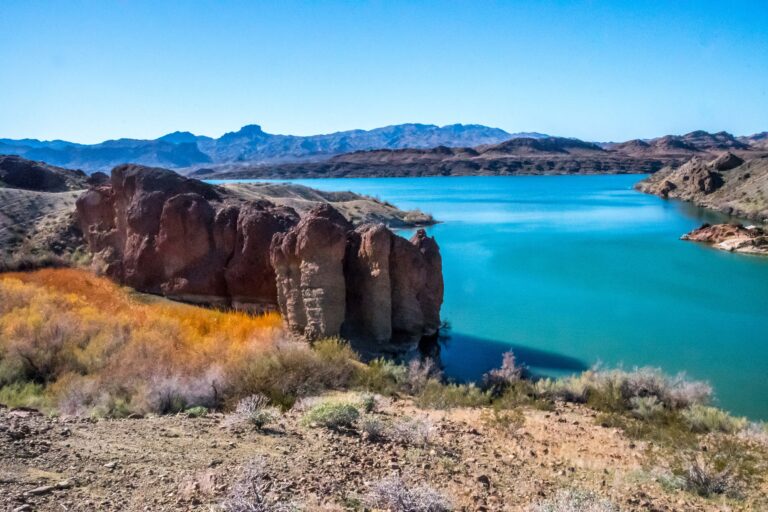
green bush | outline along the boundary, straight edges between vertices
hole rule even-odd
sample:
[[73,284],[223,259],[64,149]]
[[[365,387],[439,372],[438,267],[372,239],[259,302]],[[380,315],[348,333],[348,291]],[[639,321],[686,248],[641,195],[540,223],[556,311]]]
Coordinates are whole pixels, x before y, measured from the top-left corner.
[[209,411],[207,407],[201,406],[197,406],[189,408],[184,412],[188,417],[195,418],[203,417],[207,415]]
[[743,418],[735,418],[731,416],[726,412],[716,408],[700,405],[694,405],[682,411],[683,418],[689,426],[692,431],[698,433],[720,432],[727,433],[735,433],[747,426],[747,420]]
[[252,395],[242,399],[238,403],[234,415],[234,419],[250,424],[260,430],[269,424],[274,422],[279,415],[279,409],[269,406],[269,399],[263,395]]
[[44,392],[44,385],[30,382],[17,382],[0,387],[0,403],[8,407],[14,407],[47,408],[49,404]]
[[426,384],[422,392],[416,399],[418,405],[425,408],[446,409],[458,407],[479,407],[491,404],[491,397],[489,393],[485,392],[479,388],[474,383],[466,384],[444,384],[431,378]]
[[311,350],[301,344],[289,344],[245,361],[233,379],[234,395],[239,396],[262,394],[268,397],[272,403],[279,405],[286,409],[291,407],[297,398],[317,394],[330,389],[347,389],[359,380],[358,374],[364,370],[356,355],[347,344],[336,338],[316,342]]
[[353,428],[360,415],[358,408],[351,404],[334,402],[328,402],[321,403],[311,408],[305,415],[302,421],[305,425],[312,426],[320,426],[331,429],[335,429]]
[[407,379],[407,368],[392,361],[381,358],[372,361],[358,374],[358,378],[356,384],[361,388],[386,395],[392,395],[404,390]]

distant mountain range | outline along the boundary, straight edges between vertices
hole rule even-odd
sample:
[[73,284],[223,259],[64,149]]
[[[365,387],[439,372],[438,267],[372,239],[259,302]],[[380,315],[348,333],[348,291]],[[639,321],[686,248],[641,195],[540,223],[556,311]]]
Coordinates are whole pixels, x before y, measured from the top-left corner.
[[402,124],[367,130],[352,130],[323,135],[303,136],[266,134],[259,125],[249,125],[215,139],[186,132],[174,132],[152,140],[120,139],[89,145],[57,140],[52,141],[0,139],[0,154],[11,154],[57,166],[83,170],[87,172],[106,171],[124,162],[175,169],[185,174],[193,173],[197,175],[232,173],[248,177],[366,175],[401,175],[608,172],[652,172],[668,164],[680,163],[695,155],[725,151],[768,151],[768,131],[746,137],[736,137],[726,132],[695,131],[684,135],[669,135],[652,139],[602,143],[585,142],[574,138],[553,137],[537,132],[512,133],[481,125],[452,125]]
[[266,164],[239,163],[223,164],[200,168],[190,174],[208,179],[344,177],[550,174],[653,173],[665,166],[681,164],[695,156],[710,159],[727,150],[747,158],[768,152],[765,133],[739,139],[725,132],[711,133],[703,131],[695,131],[681,136],[670,135],[648,140],[632,140],[620,143],[593,143],[571,138],[553,137],[514,137],[497,144],[484,144],[473,147],[452,147],[440,146],[433,148],[380,149],[345,153],[322,161]]
[[503,130],[484,126],[455,124],[441,127],[423,124],[402,124],[369,130],[352,130],[323,135],[303,136],[266,134],[259,125],[248,125],[235,132],[227,133],[217,139],[185,132],[174,132],[153,140],[129,139],[110,140],[97,144],[87,145],[58,140],[53,141],[0,139],[0,154],[13,154],[55,165],[82,169],[89,172],[100,170],[106,171],[121,163],[133,163],[177,169],[210,164],[253,163],[277,163],[327,159],[335,155],[356,151],[374,149],[427,148],[439,146],[462,147],[497,143],[516,137],[542,138],[547,135],[536,133],[511,134]]

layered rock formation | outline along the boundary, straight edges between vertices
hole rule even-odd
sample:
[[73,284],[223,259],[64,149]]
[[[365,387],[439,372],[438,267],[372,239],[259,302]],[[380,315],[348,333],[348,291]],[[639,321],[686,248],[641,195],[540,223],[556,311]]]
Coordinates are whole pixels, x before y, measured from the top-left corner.
[[740,224],[721,224],[713,225],[705,224],[700,227],[681,237],[681,239],[709,244],[718,249],[733,252],[768,255],[768,232],[764,229],[754,226],[745,227]]
[[700,206],[720,211],[729,215],[763,221],[768,221],[768,157],[764,154],[747,160],[728,151],[713,159],[707,160],[697,157],[691,159],[683,165],[667,167],[637,184],[636,188],[643,192],[658,195],[664,198],[672,198],[692,202]]
[[355,227],[329,204],[321,204],[300,216],[291,208],[266,201],[248,201],[228,191],[165,170],[125,164],[114,169],[109,183],[89,189],[77,201],[78,217],[96,269],[133,288],[190,302],[214,304],[258,311],[278,307],[291,330],[309,339],[342,334],[353,341],[372,342],[372,347],[402,349],[438,331],[443,288],[440,254],[436,243],[420,230],[410,242],[394,234],[382,224],[366,224]]

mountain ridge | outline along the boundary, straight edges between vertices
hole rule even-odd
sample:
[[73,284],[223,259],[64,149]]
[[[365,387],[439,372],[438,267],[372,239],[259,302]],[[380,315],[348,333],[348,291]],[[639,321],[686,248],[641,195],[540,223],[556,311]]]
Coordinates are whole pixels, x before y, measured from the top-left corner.
[[212,179],[315,178],[344,177],[384,177],[546,174],[654,173],[666,166],[678,166],[694,157],[713,158],[723,151],[733,151],[745,157],[755,156],[765,151],[748,144],[725,132],[712,133],[696,131],[680,136],[668,135],[646,141],[634,140],[623,143],[602,144],[561,137],[527,138],[513,138],[500,143],[473,147],[455,147],[439,146],[432,148],[375,149],[345,153],[322,161],[253,164],[249,163],[223,164],[191,170],[191,175]]
[[[35,139],[0,139],[0,154],[12,154],[58,166],[83,169],[87,172],[106,171],[119,164],[128,163],[169,168],[188,174],[203,168],[216,172],[240,172],[270,166],[270,177],[280,177],[278,171],[306,167],[313,171],[331,166],[372,163],[394,163],[399,159],[439,162],[470,160],[461,173],[472,174],[479,160],[496,162],[491,170],[480,169],[481,173],[614,172],[654,172],[665,165],[678,164],[696,155],[704,155],[719,151],[767,151],[768,147],[766,132],[740,137],[722,131],[714,133],[698,130],[682,135],[667,135],[650,139],[635,139],[623,142],[590,142],[575,138],[555,137],[536,132],[509,133],[501,129],[475,124],[454,124],[442,126],[417,123],[408,123],[365,130],[359,129],[307,136],[270,134],[257,124],[250,124],[216,138],[199,135],[186,131],[176,131],[151,140],[127,138],[112,139],[96,144],[80,144],[60,140],[42,141]],[[513,157],[552,158],[558,161],[515,163],[512,168],[499,170],[498,160],[508,160]],[[392,175],[434,175],[436,170],[399,170]],[[563,158],[571,158],[571,163],[562,163]]]
[[[323,159],[356,150],[385,148],[432,147],[440,145],[471,146],[500,142],[516,136],[503,130],[474,124],[470,125],[455,124],[442,126],[414,123],[410,123],[365,130],[350,130],[318,135],[302,136],[266,133],[259,124],[250,124],[216,138],[198,135],[185,131],[176,131],[154,139],[139,139],[125,138],[106,140],[96,144],[81,144],[59,140],[45,141],[34,139],[0,139],[0,154],[12,154],[33,160],[41,160],[50,164],[82,169],[89,172],[106,171],[122,163],[133,163],[179,169],[196,165],[242,162],[284,162]],[[543,133],[527,132],[525,136],[544,137]]]

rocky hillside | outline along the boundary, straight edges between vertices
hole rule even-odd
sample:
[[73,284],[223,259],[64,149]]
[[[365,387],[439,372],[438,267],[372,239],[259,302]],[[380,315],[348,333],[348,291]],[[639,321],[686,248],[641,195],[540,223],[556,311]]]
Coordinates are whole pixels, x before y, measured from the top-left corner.
[[71,190],[81,190],[88,187],[88,176],[83,172],[57,167],[41,162],[33,161],[13,155],[0,155],[0,187],[12,188],[44,192],[61,192]]
[[308,339],[340,335],[361,344],[359,350],[375,352],[409,351],[425,336],[433,336],[439,328],[443,289],[441,258],[437,244],[421,230],[409,241],[393,233],[382,224],[354,225],[326,201],[301,215],[291,208],[263,200],[251,200],[228,189],[185,178],[169,170],[129,165],[113,168],[110,184],[92,188],[77,199],[78,220],[93,258],[93,268],[132,288],[189,302],[220,305],[258,311],[279,307],[289,329]]
[[191,172],[195,176],[215,178],[283,178],[340,177],[484,175],[549,174],[653,173],[668,165],[679,165],[694,156],[708,159],[725,150],[731,150],[745,157],[756,154],[758,149],[724,132],[714,134],[698,131],[681,136],[667,136],[647,141],[635,140],[622,143],[595,144],[576,139],[555,137],[515,138],[496,144],[462,148],[441,146],[429,149],[412,149],[360,151],[339,155],[324,161],[283,164],[267,164],[257,165],[238,163],[207,167]]
[[716,158],[708,159],[696,156],[680,166],[669,166],[637,184],[636,188],[643,192],[658,195],[665,198],[672,198],[692,202],[700,206],[716,210],[731,215],[763,222],[768,221],[768,155],[763,154],[750,158],[742,158],[730,152],[725,152]]
[[[121,139],[88,145],[59,141],[20,140],[0,139],[0,153],[16,154],[31,159],[43,160],[53,164],[84,169],[88,171],[106,170],[123,163],[133,163],[170,168],[182,168],[212,164],[239,162],[279,162],[323,158],[352,151],[379,148],[433,147],[441,145],[456,146],[471,146],[501,142],[515,136],[499,129],[476,125],[450,125],[441,127],[421,124],[403,124],[368,130],[352,130],[323,135],[305,136],[279,135],[266,133],[257,125],[249,125],[216,139],[185,132],[175,132],[153,140]],[[533,133],[526,136],[541,136]]]

